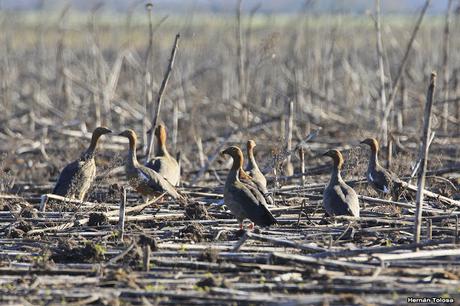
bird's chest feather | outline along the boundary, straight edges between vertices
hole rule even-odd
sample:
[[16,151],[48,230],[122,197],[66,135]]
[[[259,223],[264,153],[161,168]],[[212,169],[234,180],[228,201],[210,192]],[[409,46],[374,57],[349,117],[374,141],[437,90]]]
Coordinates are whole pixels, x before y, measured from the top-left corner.
[[92,159],[85,161],[81,161],[79,164],[79,170],[77,175],[79,179],[90,178],[94,177],[96,172],[96,167],[94,159]]
[[368,172],[368,176],[367,177],[370,183],[371,181],[373,184],[374,180],[374,179],[371,172]]

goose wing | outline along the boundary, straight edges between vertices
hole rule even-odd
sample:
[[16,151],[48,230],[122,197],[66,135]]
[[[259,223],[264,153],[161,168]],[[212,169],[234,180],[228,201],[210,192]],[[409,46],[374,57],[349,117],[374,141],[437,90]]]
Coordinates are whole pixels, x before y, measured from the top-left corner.
[[277,223],[277,221],[271,213],[268,208],[264,196],[254,185],[250,184],[246,184],[242,182],[236,181],[232,189],[232,196],[234,201],[238,202],[244,211],[246,215],[250,220],[258,225],[263,226],[268,226]]
[[243,173],[245,174],[240,174],[239,178],[241,182],[249,186],[256,188],[263,195],[265,200],[267,204],[271,205],[275,204],[273,199],[271,195],[266,186],[261,181],[256,179],[252,176],[247,176],[247,173]]
[[172,157],[168,156],[159,156],[161,157],[156,157],[149,161],[149,162],[144,165],[158,173],[171,183],[173,186],[177,186],[179,182],[180,176],[180,169],[178,163]]
[[330,210],[329,214],[333,213],[335,215],[349,215],[359,217],[359,204],[357,196],[354,190],[349,186],[345,184],[337,184],[327,189],[324,196],[326,210]]
[[181,198],[180,194],[177,191],[172,184],[155,171],[147,167],[143,166],[139,166],[138,171],[138,176],[141,181],[146,185],[154,192],[166,192],[175,199]]
[[391,177],[389,173],[382,168],[376,168],[375,171],[369,171],[368,175],[368,179],[373,186],[378,190],[384,193],[390,193],[391,187],[390,188],[391,181]]
[[79,171],[83,166],[83,162],[81,162],[77,160],[71,163],[64,167],[60,174],[56,184],[52,192],[54,194],[62,196],[66,196],[70,190],[72,186],[72,182],[73,180],[77,175]]

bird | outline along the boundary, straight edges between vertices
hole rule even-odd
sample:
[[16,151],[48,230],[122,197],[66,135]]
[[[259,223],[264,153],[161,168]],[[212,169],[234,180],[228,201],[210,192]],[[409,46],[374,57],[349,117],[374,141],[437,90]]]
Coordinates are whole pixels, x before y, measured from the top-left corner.
[[178,186],[180,179],[180,167],[176,159],[171,156],[168,151],[166,147],[166,129],[163,124],[159,124],[155,130],[155,135],[157,139],[157,153],[155,157],[147,162],[145,166],[155,171],[161,175],[170,183],[174,186]]
[[128,138],[129,142],[129,149],[127,158],[125,162],[125,171],[130,184],[136,191],[148,200],[151,196],[156,196],[162,193],[166,193],[174,199],[182,199],[182,196],[177,191],[173,185],[157,172],[139,163],[137,159],[136,150],[137,137],[135,132],[131,128],[120,133],[119,135]]
[[242,168],[244,159],[243,158],[243,154],[240,148],[236,146],[231,146],[221,152],[221,155],[230,155],[233,159],[233,163],[226,180],[224,188],[224,202],[229,208],[232,213],[237,219],[242,230],[243,228],[243,221],[247,218],[251,220],[250,228],[253,228],[254,224],[261,226],[269,226],[277,223],[277,221],[268,208],[264,195],[254,185],[245,172],[241,175],[246,179],[240,179],[240,174],[244,171]]
[[254,154],[254,147],[256,147],[256,144],[254,140],[247,140],[247,149],[248,161],[244,171],[240,171],[240,179],[245,179],[244,173],[251,177],[253,182],[255,183],[257,187],[264,195],[268,204],[274,205],[274,201],[267,188],[267,181],[265,177],[259,168],[255,159]]
[[90,145],[87,150],[83,152],[78,160],[76,160],[64,167],[60,174],[56,184],[52,192],[54,194],[67,197],[74,199],[83,200],[93,181],[96,175],[95,153],[98,141],[101,136],[112,132],[111,130],[105,127],[98,127],[93,131]]
[[248,161],[245,170],[255,181],[259,182],[262,186],[266,187],[267,186],[267,182],[265,177],[260,170],[255,160],[254,153],[254,149],[256,146],[256,144],[254,140],[248,140],[247,143],[247,149]]
[[389,195],[396,200],[398,200],[401,194],[402,190],[402,183],[400,179],[393,173],[384,168],[379,164],[378,157],[379,146],[378,141],[374,138],[367,138],[360,143],[365,144],[370,146],[371,150],[366,176],[368,182],[374,190],[385,195]]
[[322,155],[331,157],[334,163],[331,176],[330,181],[323,193],[323,206],[327,214],[331,217],[342,215],[346,215],[350,216],[359,217],[360,211],[358,197],[355,191],[343,181],[340,172],[343,165],[343,157],[340,151],[334,149],[326,152]]

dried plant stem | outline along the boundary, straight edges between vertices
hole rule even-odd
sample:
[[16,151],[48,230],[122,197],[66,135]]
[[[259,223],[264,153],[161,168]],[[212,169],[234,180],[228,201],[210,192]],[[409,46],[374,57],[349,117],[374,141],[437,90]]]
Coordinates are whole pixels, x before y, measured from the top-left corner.
[[[152,105],[153,97],[152,78],[150,70],[153,46],[153,36],[152,13],[152,3],[147,3],[146,8],[148,13],[149,29],[149,40],[148,45],[145,56],[144,67],[144,99],[143,101],[144,113],[147,114],[149,110],[148,107]],[[147,155],[148,131],[148,121],[147,116],[143,116],[142,123],[142,137],[144,145],[144,151]]]
[[146,244],[142,246],[143,252],[143,265],[144,271],[148,272],[150,269],[150,265],[151,249],[149,244]]
[[428,89],[426,103],[425,107],[424,122],[423,134],[422,138],[421,157],[421,165],[418,176],[418,186],[416,198],[416,206],[414,236],[414,242],[419,244],[420,240],[422,218],[422,214],[423,196],[425,185],[425,177],[427,166],[428,149],[429,149],[428,143],[431,132],[431,120],[433,99],[435,87],[436,79],[436,74],[433,72],[431,75],[429,88]]
[[91,54],[93,60],[92,65],[94,69],[92,79],[92,81],[96,86],[97,90],[93,92],[93,102],[95,110],[95,126],[100,126],[102,123],[102,113],[101,106],[102,106],[100,94],[100,89],[97,85],[100,85],[101,81],[100,79],[102,74],[99,56],[98,52],[99,50],[99,42],[97,32],[96,18],[97,12],[100,9],[101,5],[100,3],[96,3],[96,5],[92,8],[91,13],[90,22],[89,26],[92,37]]
[[176,100],[174,101],[173,112],[173,119],[172,138],[172,145],[174,152],[178,152],[177,143],[179,123],[179,109],[178,100]]
[[421,11],[418,19],[414,28],[408,44],[405,51],[402,61],[398,69],[398,71],[389,96],[388,102],[384,111],[383,121],[387,121],[392,110],[396,94],[400,85],[402,75],[409,57],[409,54],[412,48],[413,43],[418,32],[424,16],[432,0],[426,0],[426,1]]
[[457,244],[458,244],[459,232],[459,219],[458,215],[455,215],[455,222],[454,243]]
[[241,23],[241,8],[242,0],[238,0],[236,11],[236,39],[237,47],[236,45],[237,59],[237,73],[238,83],[239,93],[238,91],[239,97],[239,102],[244,106],[243,113],[243,120],[244,126],[248,126],[248,114],[246,93],[245,86],[245,56],[243,52],[243,39]]
[[119,210],[119,220],[118,224],[119,234],[119,240],[122,241],[123,241],[124,232],[125,216],[125,212],[127,196],[126,195],[126,189],[125,187],[121,187],[120,193],[121,193],[120,207]]
[[[446,102],[449,98],[449,71],[448,67],[449,57],[449,52],[450,40],[449,42],[450,30],[451,16],[452,0],[449,0],[448,2],[445,20],[444,32],[443,45],[443,62],[442,66],[443,74],[443,85],[444,99]],[[443,103],[443,113],[442,128],[444,132],[447,132],[448,127],[449,107],[449,103]]]
[[[152,122],[152,126],[153,128],[157,125],[163,96],[165,90],[169,80],[172,69],[173,69],[175,57],[177,52],[180,37],[180,33],[176,34],[175,39],[171,53],[168,66],[158,93],[156,104],[156,109],[153,115]],[[146,157],[148,161],[149,160],[153,150],[154,137],[154,133],[150,133],[149,138],[149,143]]]
[[428,221],[427,232],[428,240],[432,240],[432,227],[433,229],[432,219],[429,219]]
[[406,120],[406,112],[405,108],[407,107],[408,103],[408,93],[405,76],[401,80],[401,96],[399,109],[396,115],[397,116],[396,121],[397,129],[398,133],[403,131]]
[[375,24],[377,35],[377,54],[379,71],[380,91],[380,97],[381,121],[382,141],[385,145],[388,141],[388,121],[385,117],[385,111],[387,104],[385,85],[384,61],[383,56],[383,46],[381,30],[381,15],[380,11],[381,5],[380,0],[376,0],[376,15]]
[[299,151],[300,160],[301,166],[301,174],[302,172],[301,180],[301,184],[304,188],[306,182],[305,177],[303,174],[305,173],[305,152],[304,148],[300,148]]
[[[294,105],[293,101],[289,101],[287,105],[286,113],[287,117],[286,126],[287,126],[286,131],[286,149],[289,153],[292,149],[292,136],[293,132],[294,116]],[[287,164],[291,163],[291,156],[290,154],[287,158]]]
[[[453,91],[458,97],[460,94],[460,80],[459,82],[460,76],[460,70],[458,67],[455,71],[454,69],[453,76],[454,80],[453,81]],[[460,122],[460,103],[456,103],[455,112],[455,118],[457,122]],[[457,125],[457,132],[459,132],[460,134],[460,125]],[[458,100],[459,102],[460,100],[460,99]]]

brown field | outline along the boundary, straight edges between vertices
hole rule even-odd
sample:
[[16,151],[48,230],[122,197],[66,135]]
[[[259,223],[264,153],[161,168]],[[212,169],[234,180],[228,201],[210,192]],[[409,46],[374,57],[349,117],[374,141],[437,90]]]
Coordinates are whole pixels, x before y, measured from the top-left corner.
[[[382,17],[383,62],[386,97],[395,96],[387,121],[383,119],[376,30],[372,16],[309,15],[308,11],[293,15],[242,15],[239,25],[234,15],[210,15],[164,16],[153,11],[151,53],[147,13],[117,15],[96,11],[87,15],[73,11],[18,13],[0,12],[0,243],[0,303],[15,305],[132,305],[257,305],[296,305],[403,304],[411,297],[460,298],[460,256],[458,223],[460,190],[460,16],[451,13],[449,33],[445,34],[445,16],[425,15],[402,70],[400,68],[419,14]],[[180,154],[182,173],[179,191],[188,198],[185,205],[167,198],[142,208],[143,200],[126,182],[123,165],[128,143],[116,133],[102,137],[96,158],[98,169],[96,180],[84,202],[52,199],[51,192],[61,169],[79,156],[88,145],[92,130],[102,124],[117,132],[130,128],[139,134],[138,160],[145,160],[147,138],[176,33],[181,35],[172,73],[163,96],[159,120],[167,125],[169,151]],[[256,155],[260,168],[264,169],[277,205],[270,208],[280,224],[247,232],[238,230],[238,222],[222,204],[224,183],[231,161],[217,154],[230,144],[244,147],[248,139],[257,140]],[[417,175],[410,176],[420,156],[430,72],[438,72],[431,119],[434,137],[429,150],[425,188],[435,194],[424,196],[421,242],[414,245],[415,190],[408,189],[399,201],[384,200],[366,184],[365,176],[370,150],[358,143],[366,137],[377,137],[383,145],[379,159],[408,184],[417,185]],[[343,218],[323,223],[322,192],[330,177],[331,161],[321,154],[336,147],[346,156],[343,177],[360,194],[361,219]],[[122,186],[127,187],[127,210],[123,238],[118,225]],[[316,130],[320,132],[304,145],[305,170],[301,168],[298,145]],[[295,172],[286,173],[286,152]]]

